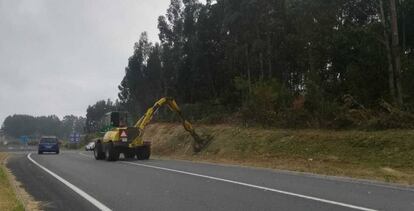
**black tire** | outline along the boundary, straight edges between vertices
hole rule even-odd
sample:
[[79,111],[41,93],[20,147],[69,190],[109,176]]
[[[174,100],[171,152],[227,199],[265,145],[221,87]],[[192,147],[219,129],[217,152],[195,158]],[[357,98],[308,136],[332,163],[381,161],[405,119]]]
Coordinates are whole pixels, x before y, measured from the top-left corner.
[[56,150],[56,154],[59,154],[60,153],[59,149],[57,152]]
[[142,147],[136,148],[136,156],[138,160],[148,160],[150,156],[151,152],[150,150],[150,146],[144,146]]
[[43,154],[43,152],[42,151],[38,151],[38,154]]
[[124,152],[124,155],[125,159],[133,159],[135,157],[135,153],[132,151],[126,151],[128,152]]
[[100,143],[96,143],[96,147],[94,149],[94,156],[96,160],[103,160],[105,157],[105,155],[102,149],[102,144]]
[[144,159],[147,160],[150,158],[151,152],[151,147],[150,146],[146,146],[144,149]]
[[143,152],[141,151],[143,151],[141,147],[135,149],[135,153],[137,160],[143,160],[144,159],[143,156]]
[[119,153],[115,147],[113,147],[113,143],[111,142],[107,143],[105,143],[105,148],[104,146],[105,152],[105,159],[108,161],[117,161],[119,158],[120,153]]

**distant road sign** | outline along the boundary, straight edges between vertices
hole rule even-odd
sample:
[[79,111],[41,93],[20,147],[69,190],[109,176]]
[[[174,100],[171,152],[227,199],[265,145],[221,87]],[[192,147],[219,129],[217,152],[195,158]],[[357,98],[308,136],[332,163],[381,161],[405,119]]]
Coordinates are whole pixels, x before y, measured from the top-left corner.
[[19,140],[21,140],[19,141],[25,144],[27,144],[29,141],[29,137],[27,136],[20,136]]
[[71,133],[69,138],[70,142],[75,142],[76,143],[80,141],[80,134],[78,133]]

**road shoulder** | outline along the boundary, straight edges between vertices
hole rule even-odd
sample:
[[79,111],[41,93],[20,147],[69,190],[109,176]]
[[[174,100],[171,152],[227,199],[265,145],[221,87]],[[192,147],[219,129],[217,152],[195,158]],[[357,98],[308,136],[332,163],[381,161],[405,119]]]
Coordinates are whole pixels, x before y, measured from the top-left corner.
[[0,152],[0,210],[39,210],[38,204],[21,186],[9,169],[6,167],[8,159],[10,155],[10,153]]
[[77,194],[65,186],[64,184],[57,180],[41,169],[33,164],[27,159],[26,154],[15,154],[8,160],[7,167],[9,168],[19,184],[22,184],[21,188],[25,189],[39,204],[40,210],[96,210],[96,208]]

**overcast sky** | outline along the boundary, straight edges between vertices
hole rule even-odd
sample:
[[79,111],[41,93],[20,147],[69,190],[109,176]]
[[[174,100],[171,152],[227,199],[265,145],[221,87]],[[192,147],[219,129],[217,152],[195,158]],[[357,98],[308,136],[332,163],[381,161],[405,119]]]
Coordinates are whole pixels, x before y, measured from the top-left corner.
[[85,115],[87,106],[101,99],[116,99],[118,91],[117,87],[122,79],[127,60],[133,51],[133,45],[139,38],[139,33],[147,30],[150,40],[158,41],[157,20],[158,16],[165,13],[170,0],[124,0],[120,1],[106,0],[0,0],[0,126],[6,116],[13,114],[48,115],[55,114],[61,117],[67,114]]

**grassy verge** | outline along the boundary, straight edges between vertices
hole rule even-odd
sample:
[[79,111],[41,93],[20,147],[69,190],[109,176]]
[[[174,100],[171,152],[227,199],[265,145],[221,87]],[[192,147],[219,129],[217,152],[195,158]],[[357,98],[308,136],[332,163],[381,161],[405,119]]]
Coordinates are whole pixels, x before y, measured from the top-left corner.
[[7,153],[0,152],[0,210],[14,210],[12,211],[24,210],[24,208],[22,204],[17,198],[8,177],[7,170],[4,165],[4,163],[7,157]]
[[191,137],[184,131],[180,125],[172,124],[157,123],[149,126],[143,138],[153,141],[153,154],[181,159],[226,163],[315,173],[320,174],[368,179],[412,185],[414,184],[414,130],[396,130],[374,131],[369,132],[361,131],[300,130],[249,128],[228,125],[200,126],[195,127],[201,133],[213,135],[213,141],[201,153],[193,155],[191,145]]

